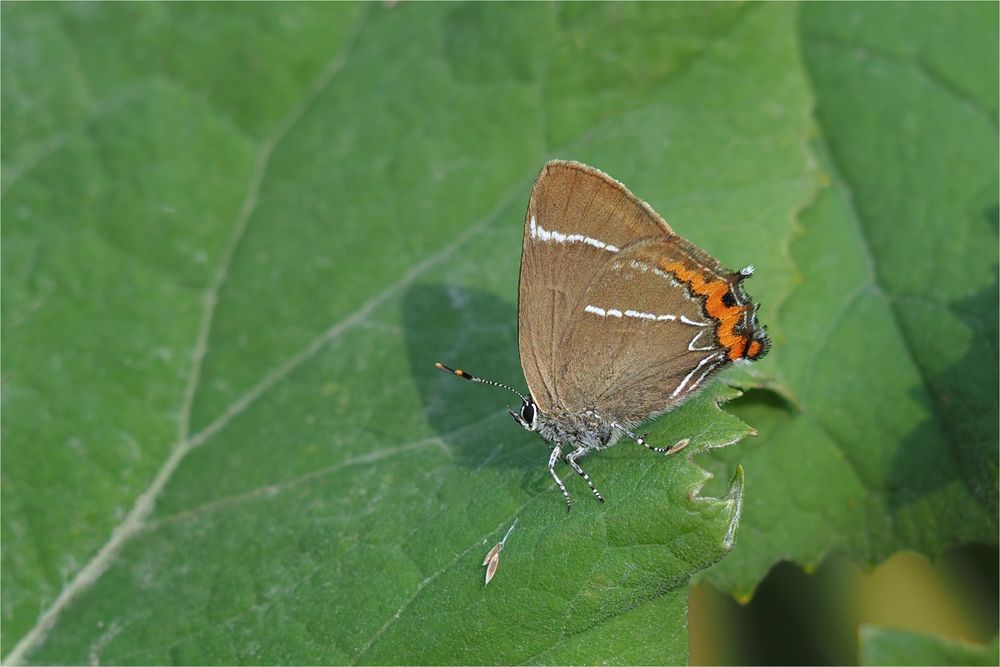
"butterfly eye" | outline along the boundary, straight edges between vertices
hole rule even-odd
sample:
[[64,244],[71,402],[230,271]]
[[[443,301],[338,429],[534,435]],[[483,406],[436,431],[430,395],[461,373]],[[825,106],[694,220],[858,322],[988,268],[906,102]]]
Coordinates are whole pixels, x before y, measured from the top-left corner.
[[731,292],[727,291],[722,297],[723,304],[727,307],[733,307],[737,305],[737,301],[735,297]]
[[534,423],[536,412],[533,402],[529,400],[524,402],[521,411],[521,419],[527,424],[529,428],[534,428]]

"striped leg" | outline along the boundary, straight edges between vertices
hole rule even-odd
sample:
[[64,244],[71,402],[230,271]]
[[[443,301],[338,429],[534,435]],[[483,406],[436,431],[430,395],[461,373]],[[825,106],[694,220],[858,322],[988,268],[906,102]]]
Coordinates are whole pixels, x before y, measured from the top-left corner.
[[563,494],[567,503],[567,512],[571,511],[572,507],[572,500],[564,485],[554,470],[555,463],[558,461],[561,455],[561,449],[557,446],[552,451],[548,465],[548,470]]
[[605,500],[596,488],[585,471],[581,468],[576,459],[586,454],[587,450],[585,447],[579,447],[563,458],[567,464],[571,466],[577,474],[578,474],[586,481],[594,495],[599,502],[604,503]]
[[668,447],[654,447],[650,445],[641,437],[619,424],[613,422],[612,427],[616,428],[626,435],[638,444],[643,446],[655,452],[664,454],[669,456],[682,450],[690,444],[690,439],[685,438]]

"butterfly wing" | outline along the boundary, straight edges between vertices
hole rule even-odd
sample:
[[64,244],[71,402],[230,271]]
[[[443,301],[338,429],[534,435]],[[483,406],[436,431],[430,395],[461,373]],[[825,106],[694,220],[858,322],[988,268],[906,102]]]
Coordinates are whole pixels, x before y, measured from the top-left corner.
[[565,333],[557,346],[555,382],[561,408],[570,413],[598,407],[602,416],[624,423],[634,424],[677,405],[706,384],[710,377],[739,358],[749,357],[756,334],[756,307],[739,286],[744,276],[724,269],[718,262],[676,234],[668,238],[649,238],[632,243],[606,262],[574,305]]
[[525,219],[518,303],[519,352],[529,390],[542,412],[552,412],[559,399],[557,356],[559,343],[565,338],[576,305],[596,274],[627,245],[641,238],[672,235],[669,226],[646,204],[637,198],[620,183],[596,169],[576,162],[552,161],[544,166],[533,187]]

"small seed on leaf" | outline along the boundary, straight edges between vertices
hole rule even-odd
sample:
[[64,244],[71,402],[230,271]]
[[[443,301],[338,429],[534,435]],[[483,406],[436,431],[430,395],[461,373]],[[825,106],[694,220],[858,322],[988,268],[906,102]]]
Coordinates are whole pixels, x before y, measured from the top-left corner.
[[482,565],[487,567],[484,585],[488,585],[495,574],[499,564],[499,558],[500,552],[503,548],[507,540],[517,523],[516,517],[514,522],[508,530],[503,539],[494,546],[486,555]]

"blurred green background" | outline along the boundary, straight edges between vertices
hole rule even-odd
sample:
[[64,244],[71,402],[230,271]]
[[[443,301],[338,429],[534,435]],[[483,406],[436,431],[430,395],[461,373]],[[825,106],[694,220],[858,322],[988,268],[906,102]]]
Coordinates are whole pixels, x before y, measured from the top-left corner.
[[[788,563],[779,564],[764,580],[752,600],[743,606],[707,583],[693,587],[691,601],[691,664],[853,664],[859,661],[859,629],[863,624],[909,631],[982,645],[987,644],[995,637],[998,623],[997,598],[999,564],[995,547],[977,546],[949,550],[933,562],[923,556],[909,552],[895,555],[872,570],[863,569],[841,558],[828,559],[817,569],[808,573]],[[941,660],[925,654],[920,661],[932,665]],[[907,663],[898,656],[890,662]]]
[[[3,405],[1,647],[4,663],[825,664],[997,664],[998,615],[998,5],[994,3],[253,3],[7,3],[2,10],[2,279]],[[693,438],[685,457],[663,461],[622,446],[587,460],[609,503],[598,508],[572,479],[577,508],[567,517],[544,469],[545,451],[507,420],[501,398],[459,385],[432,368],[439,359],[521,387],[515,312],[521,221],[531,181],[546,159],[587,161],[623,181],[690,239],[730,266],[757,265],[750,288],[774,340],[774,352],[649,426],[653,441]],[[517,518],[494,582],[484,591],[479,560]]]

